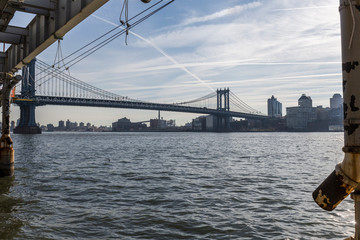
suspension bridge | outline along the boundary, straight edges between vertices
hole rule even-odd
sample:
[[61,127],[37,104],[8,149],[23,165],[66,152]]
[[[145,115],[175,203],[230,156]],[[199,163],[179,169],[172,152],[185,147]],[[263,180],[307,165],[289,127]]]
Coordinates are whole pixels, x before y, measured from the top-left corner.
[[101,89],[79,80],[56,68],[40,60],[34,60],[23,69],[23,79],[17,88],[13,100],[14,103],[20,106],[20,121],[15,133],[40,133],[35,120],[35,110],[36,106],[53,105],[76,106],[118,108],[169,111],[176,112],[193,113],[215,115],[219,120],[218,126],[223,129],[228,126],[229,118],[264,119],[269,118],[248,105],[232,92],[228,89],[218,90],[207,95],[190,101],[169,104],[165,103],[158,103],[143,101],[122,96]]

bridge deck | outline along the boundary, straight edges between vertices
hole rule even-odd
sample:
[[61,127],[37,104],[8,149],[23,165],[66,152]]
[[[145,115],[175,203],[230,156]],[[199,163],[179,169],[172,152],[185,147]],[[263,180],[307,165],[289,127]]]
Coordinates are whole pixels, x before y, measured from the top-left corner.
[[256,119],[265,119],[270,118],[267,116],[254,114],[229,111],[221,111],[204,107],[194,107],[178,105],[171,104],[167,104],[144,102],[139,101],[139,102],[119,100],[109,100],[97,99],[77,98],[63,97],[41,96],[36,96],[30,100],[31,99],[21,99],[20,96],[16,96],[13,100],[14,103],[20,105],[30,101],[35,102],[35,104],[39,106],[46,105],[85,106],[90,107],[96,107],[119,108],[137,109],[148,110],[157,110],[179,112],[205,114],[228,116],[239,118]]

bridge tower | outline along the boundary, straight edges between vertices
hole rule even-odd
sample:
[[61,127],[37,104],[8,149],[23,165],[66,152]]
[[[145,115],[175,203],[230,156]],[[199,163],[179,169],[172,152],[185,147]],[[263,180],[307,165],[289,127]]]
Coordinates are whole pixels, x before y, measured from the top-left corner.
[[217,89],[217,110],[224,111],[228,111],[230,110],[229,97],[229,88],[222,90]]
[[[230,92],[229,88],[225,88],[224,90],[220,89],[217,90],[217,110],[226,113],[230,111],[230,97],[229,99]],[[217,117],[217,131],[229,131],[230,129],[230,124],[231,118],[229,115],[225,114],[218,114]]]
[[[14,134],[41,134],[41,129],[37,125],[35,119],[35,113],[36,103],[29,101],[22,101],[17,103],[20,107],[20,121],[18,126],[14,130]],[[33,59],[27,66],[23,67],[22,72],[23,79],[22,82],[21,99],[32,99],[35,95],[35,59]]]

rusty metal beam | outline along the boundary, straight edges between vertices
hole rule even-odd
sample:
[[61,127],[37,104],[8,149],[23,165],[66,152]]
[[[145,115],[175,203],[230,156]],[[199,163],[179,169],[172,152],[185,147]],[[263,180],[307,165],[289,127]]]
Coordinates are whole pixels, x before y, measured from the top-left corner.
[[7,7],[8,3],[8,0],[0,0],[0,31],[5,31],[6,28],[13,17],[15,12],[15,10]]
[[55,11],[56,7],[56,1],[33,0],[25,0],[21,1],[15,0],[9,0],[7,6],[8,8],[12,8],[16,10],[16,11],[20,11],[30,13],[49,16],[50,12],[51,11]]
[[9,0],[7,4],[13,6],[26,7],[36,8],[50,10],[55,10],[56,2],[57,1],[31,0],[25,0],[21,1],[17,0]]
[[5,32],[0,32],[0,40],[1,38],[2,42],[12,44],[18,44],[22,43],[22,40],[25,40],[25,36],[28,34],[28,30],[25,28],[16,27],[12,26],[8,26]]

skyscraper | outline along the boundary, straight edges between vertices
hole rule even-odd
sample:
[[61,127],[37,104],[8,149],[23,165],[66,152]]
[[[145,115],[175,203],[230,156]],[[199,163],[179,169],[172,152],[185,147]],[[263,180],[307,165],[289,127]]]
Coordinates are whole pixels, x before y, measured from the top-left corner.
[[335,93],[331,99],[330,97],[330,103],[329,122],[329,128],[336,129],[342,129],[343,131],[343,115],[344,117],[343,110],[343,100],[340,94],[336,93],[336,95]]
[[281,118],[282,116],[282,103],[281,103],[272,95],[273,96],[269,99],[268,100],[268,116],[273,117]]
[[343,100],[340,94],[336,93],[336,95],[335,93],[331,99],[330,97],[330,108],[332,109],[341,108],[343,104]]

